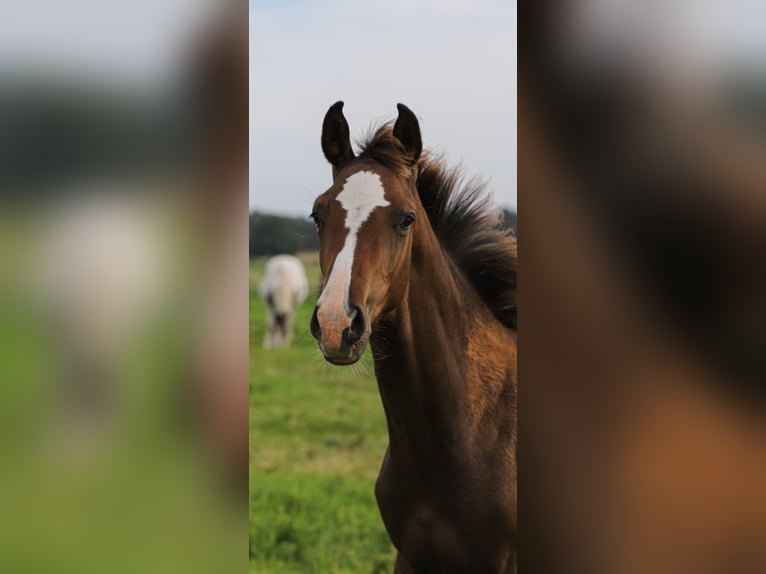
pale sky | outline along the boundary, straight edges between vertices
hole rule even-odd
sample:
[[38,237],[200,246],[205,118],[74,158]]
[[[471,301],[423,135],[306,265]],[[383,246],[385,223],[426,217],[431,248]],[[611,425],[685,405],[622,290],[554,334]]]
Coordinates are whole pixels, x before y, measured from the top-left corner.
[[[516,207],[516,3],[505,0],[250,0],[250,208],[306,216],[315,197],[330,185],[330,171],[319,146],[322,119],[329,105],[342,98],[353,138],[361,137],[373,121],[394,119],[397,101],[407,104],[419,117],[425,146],[444,151],[449,161],[462,163],[466,174],[487,177],[499,205]],[[13,70],[98,80],[124,86],[128,91],[160,90],[175,83],[188,55],[188,40],[221,7],[219,0],[139,0],[124,2],[38,0],[10,4],[0,20],[0,80]],[[761,74],[766,67],[766,35],[762,32],[766,3],[755,0],[578,0],[583,18],[572,27],[596,50],[615,45],[627,51],[632,48],[672,69],[745,67]]]
[[161,91],[172,86],[186,69],[190,43],[195,34],[205,30],[221,9],[218,0],[132,0],[128,2],[114,2],[99,0],[36,0],[32,2],[7,2],[0,20],[0,80],[5,74],[22,72],[32,77],[53,77],[72,82],[82,81],[84,86],[92,86],[94,82],[123,88],[133,93]]
[[320,149],[321,123],[327,108],[337,100],[345,101],[344,112],[350,124],[352,141],[364,135],[372,122],[395,119],[397,101],[406,104],[419,116],[424,147],[443,151],[450,162],[461,162],[467,175],[488,177],[496,201],[505,207],[516,208],[516,4],[505,0],[396,0],[382,1],[322,0],[250,0],[250,207],[261,211],[307,216],[315,197],[331,185],[331,170]]

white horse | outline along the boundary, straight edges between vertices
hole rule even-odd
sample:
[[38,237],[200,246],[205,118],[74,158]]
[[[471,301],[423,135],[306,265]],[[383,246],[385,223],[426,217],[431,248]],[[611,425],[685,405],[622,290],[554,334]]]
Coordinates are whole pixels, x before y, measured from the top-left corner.
[[277,255],[267,261],[264,276],[259,287],[259,293],[266,304],[268,321],[264,344],[265,348],[276,347],[286,347],[290,345],[293,333],[293,323],[295,310],[306,298],[308,294],[308,282],[302,262],[297,258],[291,255]]

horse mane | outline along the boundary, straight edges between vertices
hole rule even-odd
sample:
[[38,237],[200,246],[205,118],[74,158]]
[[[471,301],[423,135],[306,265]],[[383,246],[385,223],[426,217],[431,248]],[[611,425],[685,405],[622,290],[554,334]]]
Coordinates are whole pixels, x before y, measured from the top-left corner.
[[[442,157],[426,150],[418,161],[417,191],[432,227],[443,248],[472,285],[500,322],[510,329],[517,329],[517,245],[515,237],[502,227],[503,212],[493,201],[487,190],[487,182],[479,178],[466,179],[460,167],[446,165]],[[371,132],[360,144],[360,159],[372,159],[404,177],[411,173],[412,161],[403,145],[393,135],[392,125],[388,123]]]

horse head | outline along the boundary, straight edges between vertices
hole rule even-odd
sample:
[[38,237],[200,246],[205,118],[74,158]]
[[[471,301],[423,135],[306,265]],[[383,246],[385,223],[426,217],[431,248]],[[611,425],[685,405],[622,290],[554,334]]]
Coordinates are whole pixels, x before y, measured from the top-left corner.
[[392,128],[388,125],[377,132],[375,153],[364,153],[356,157],[351,146],[348,124],[342,112],[343,102],[336,102],[324,117],[321,142],[323,153],[332,166],[333,184],[315,200],[312,215],[318,229],[323,288],[311,320],[311,332],[317,340],[326,360],[334,364],[351,364],[360,359],[367,345],[373,327],[381,315],[396,308],[402,302],[407,286],[414,227],[427,219],[418,197],[416,186],[418,161],[423,147],[417,118],[405,105],[398,104],[398,117]]

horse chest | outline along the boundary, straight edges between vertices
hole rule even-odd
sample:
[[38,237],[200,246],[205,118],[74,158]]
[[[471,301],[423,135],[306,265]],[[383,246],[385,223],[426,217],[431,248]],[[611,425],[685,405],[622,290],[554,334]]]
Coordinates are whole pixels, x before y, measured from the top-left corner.
[[455,488],[448,481],[433,489],[411,480],[396,472],[396,465],[387,456],[376,485],[376,495],[382,518],[390,536],[398,551],[407,558],[417,573],[503,573],[506,569],[511,551],[511,534],[506,530],[502,509],[489,505],[468,486],[462,489]]

